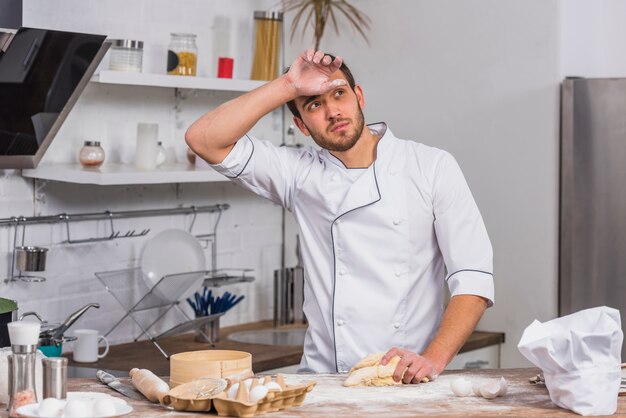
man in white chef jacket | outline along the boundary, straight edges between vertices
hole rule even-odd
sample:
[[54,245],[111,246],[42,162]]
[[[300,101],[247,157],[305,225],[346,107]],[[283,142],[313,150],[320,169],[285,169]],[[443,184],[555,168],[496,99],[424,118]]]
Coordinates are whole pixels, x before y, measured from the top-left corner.
[[[415,142],[396,138],[385,123],[365,125],[362,110],[365,102],[363,92],[340,57],[334,58],[319,51],[307,50],[298,57],[284,75],[205,114],[188,129],[185,139],[193,151],[234,182],[290,210],[299,224],[305,273],[305,294],[304,311],[309,322],[301,368],[316,372],[345,372],[368,353],[386,352],[382,361],[384,365],[395,355],[402,357],[393,375],[396,381],[419,383],[424,377],[436,377],[457,353],[471,333],[487,307],[493,304],[492,248],[481,216],[459,166],[450,153]],[[296,149],[276,146],[269,142],[249,137],[247,133],[267,113],[289,101],[298,128],[306,135],[310,135],[321,148]],[[442,303],[444,283],[449,287],[452,297],[444,312]]]

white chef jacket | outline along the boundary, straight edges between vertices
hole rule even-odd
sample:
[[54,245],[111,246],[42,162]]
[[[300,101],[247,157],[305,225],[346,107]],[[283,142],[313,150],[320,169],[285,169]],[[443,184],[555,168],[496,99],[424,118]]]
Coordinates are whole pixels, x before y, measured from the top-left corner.
[[367,169],[349,169],[326,149],[278,147],[269,142],[246,137],[239,140],[223,162],[211,166],[234,182],[290,210],[299,225],[305,277],[303,309],[309,323],[305,339],[301,370],[320,372],[345,372],[368,353],[385,351],[396,345],[421,354],[435,334],[443,312],[443,284],[447,283],[452,296],[466,294],[482,296],[492,305],[494,298],[492,248],[481,216],[459,166],[450,153],[415,142],[396,138],[384,123],[367,126],[381,138],[377,144],[376,159]]

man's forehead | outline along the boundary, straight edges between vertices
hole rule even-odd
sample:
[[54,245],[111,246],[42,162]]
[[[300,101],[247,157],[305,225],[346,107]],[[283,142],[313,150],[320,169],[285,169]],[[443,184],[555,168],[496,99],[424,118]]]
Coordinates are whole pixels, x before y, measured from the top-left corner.
[[[348,81],[344,74],[339,70],[338,70],[330,76],[330,80],[342,79],[346,80],[346,83]],[[295,104],[300,105],[312,97],[318,97],[316,96],[300,96],[295,99]]]

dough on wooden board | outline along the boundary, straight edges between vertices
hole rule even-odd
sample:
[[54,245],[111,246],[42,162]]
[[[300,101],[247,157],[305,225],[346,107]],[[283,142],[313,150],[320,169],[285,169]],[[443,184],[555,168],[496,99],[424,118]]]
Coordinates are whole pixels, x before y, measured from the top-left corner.
[[[396,382],[393,378],[393,374],[400,359],[400,356],[394,356],[386,366],[381,366],[380,362],[385,353],[373,353],[368,355],[357,363],[350,371],[348,378],[344,382],[343,386],[386,386],[401,385],[402,381]],[[429,382],[428,378],[424,378],[422,382]]]

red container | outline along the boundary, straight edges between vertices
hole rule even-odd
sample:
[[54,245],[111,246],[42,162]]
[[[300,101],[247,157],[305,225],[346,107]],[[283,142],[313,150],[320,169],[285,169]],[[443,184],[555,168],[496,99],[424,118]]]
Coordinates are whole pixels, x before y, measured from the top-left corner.
[[219,57],[218,62],[218,78],[233,78],[233,68],[234,62],[233,58],[225,57]]

